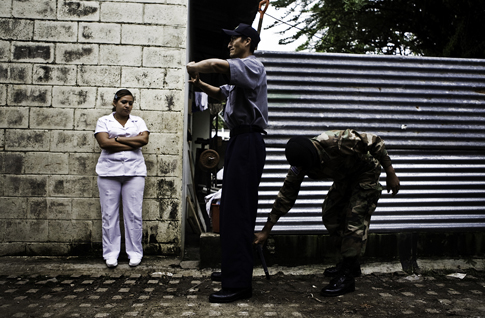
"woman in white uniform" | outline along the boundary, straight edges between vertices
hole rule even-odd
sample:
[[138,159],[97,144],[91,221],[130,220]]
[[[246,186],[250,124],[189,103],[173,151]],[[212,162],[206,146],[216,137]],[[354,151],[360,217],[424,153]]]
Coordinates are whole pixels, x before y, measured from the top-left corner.
[[149,131],[143,119],[136,116],[130,115],[133,106],[134,98],[129,90],[123,89],[116,92],[113,102],[113,112],[98,119],[95,133],[95,137],[102,150],[96,168],[102,216],[103,257],[108,267],[117,267],[121,246],[121,235],[119,223],[119,217],[120,197],[122,202],[125,231],[125,245],[130,267],[139,265],[143,256],[142,237],[142,207],[145,179],[147,173],[144,159],[141,148],[149,142]]

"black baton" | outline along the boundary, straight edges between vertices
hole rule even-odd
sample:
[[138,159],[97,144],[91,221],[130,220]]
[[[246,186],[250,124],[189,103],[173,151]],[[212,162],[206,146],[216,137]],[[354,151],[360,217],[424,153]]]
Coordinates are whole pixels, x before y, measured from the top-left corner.
[[270,277],[266,263],[264,257],[261,244],[256,244],[256,246],[260,260],[262,264],[266,277],[267,281],[268,279],[269,281]]

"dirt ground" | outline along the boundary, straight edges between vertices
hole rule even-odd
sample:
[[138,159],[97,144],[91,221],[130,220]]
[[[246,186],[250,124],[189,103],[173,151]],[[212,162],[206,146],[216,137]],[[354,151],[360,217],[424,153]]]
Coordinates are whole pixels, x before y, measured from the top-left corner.
[[220,283],[213,282],[207,277],[192,277],[167,273],[127,274],[104,274],[56,276],[32,275],[0,275],[0,317],[212,317],[355,317],[485,317],[485,271],[463,270],[464,278],[449,277],[446,271],[431,271],[418,276],[402,273],[370,274],[356,279],[356,291],[339,297],[327,298],[319,296],[319,291],[329,281],[320,274],[295,276],[282,273],[272,273],[270,281],[261,276],[253,279],[253,295],[251,299],[228,304],[209,304],[208,295],[220,288]]

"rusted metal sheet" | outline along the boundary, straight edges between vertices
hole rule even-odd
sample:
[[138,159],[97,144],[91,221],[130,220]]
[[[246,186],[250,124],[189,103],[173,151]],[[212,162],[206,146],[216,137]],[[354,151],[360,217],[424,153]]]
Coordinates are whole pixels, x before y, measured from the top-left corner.
[[[298,135],[312,137],[326,130],[351,128],[377,134],[384,138],[403,188],[396,197],[391,197],[385,190],[370,225],[373,231],[388,232],[408,230],[456,230],[485,228],[485,60],[338,54],[271,52],[257,52],[258,57],[265,65],[268,77],[269,113],[270,125],[266,139],[268,154],[260,190],[260,201],[256,228],[261,229],[288,169],[282,149],[291,136]],[[321,219],[321,205],[331,183],[306,179],[294,208],[278,222],[273,231],[289,233],[319,233],[325,231]],[[380,182],[385,186],[385,173]]]

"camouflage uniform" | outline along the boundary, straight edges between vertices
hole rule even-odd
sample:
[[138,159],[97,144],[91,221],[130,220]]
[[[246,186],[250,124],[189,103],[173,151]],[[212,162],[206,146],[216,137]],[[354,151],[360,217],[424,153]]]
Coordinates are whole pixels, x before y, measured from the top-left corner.
[[359,133],[353,130],[342,130],[327,131],[311,140],[317,149],[321,160],[320,164],[307,170],[303,167],[291,167],[273,205],[268,221],[275,224],[280,217],[288,212],[293,206],[297,198],[301,184],[306,174],[310,179],[321,180],[330,179],[334,181],[323,203],[322,210],[322,216],[323,222],[330,235],[339,238],[341,256],[345,258],[359,257],[365,250],[365,245],[371,216],[375,209],[382,190],[382,185],[378,182],[381,171],[381,166],[386,167],[391,166],[391,161],[385,148],[383,140],[378,136],[367,133]]

